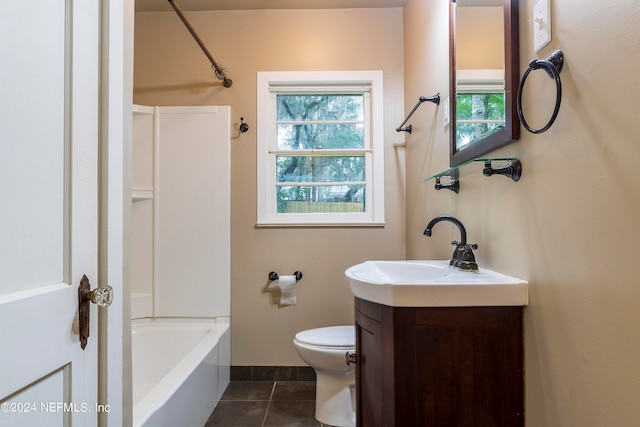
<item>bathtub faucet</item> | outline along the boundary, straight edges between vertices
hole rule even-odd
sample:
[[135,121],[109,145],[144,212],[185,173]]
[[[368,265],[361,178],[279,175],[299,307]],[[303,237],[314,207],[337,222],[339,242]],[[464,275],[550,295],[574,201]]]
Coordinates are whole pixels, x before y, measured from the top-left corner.
[[444,215],[433,218],[426,227],[423,234],[427,236],[432,236],[432,229],[438,222],[445,221],[451,222],[457,226],[461,235],[460,242],[456,241],[452,241],[451,244],[456,246],[452,255],[450,266],[460,270],[472,272],[478,272],[478,266],[475,260],[473,250],[478,248],[478,244],[471,244],[467,243],[467,236],[465,227],[458,219],[452,216]]

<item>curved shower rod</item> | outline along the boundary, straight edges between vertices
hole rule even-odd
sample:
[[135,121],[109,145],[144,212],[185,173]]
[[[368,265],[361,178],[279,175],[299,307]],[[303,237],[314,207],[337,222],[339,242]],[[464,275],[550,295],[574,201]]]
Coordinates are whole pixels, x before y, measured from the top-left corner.
[[223,86],[229,89],[232,85],[232,80],[228,78],[226,74],[226,70],[217,63],[202,41],[193,28],[187,20],[179,6],[172,0],[168,0],[168,1],[174,10],[185,26],[209,60],[215,70],[215,74],[218,79],[223,81]]

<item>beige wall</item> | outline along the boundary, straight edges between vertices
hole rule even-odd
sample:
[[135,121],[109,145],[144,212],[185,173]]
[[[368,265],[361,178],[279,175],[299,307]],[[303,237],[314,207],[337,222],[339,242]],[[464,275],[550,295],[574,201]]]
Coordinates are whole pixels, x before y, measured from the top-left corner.
[[[392,144],[403,139],[394,130],[420,95],[448,94],[448,2],[444,0],[407,0],[403,16],[401,10],[200,12],[188,15],[216,58],[228,66],[234,85],[230,90],[211,86],[209,63],[172,13],[137,14],[135,103],[192,105],[231,104],[234,124],[244,115],[252,130],[232,142],[232,337],[233,365],[275,365],[302,364],[289,341],[298,329],[352,321],[352,301],[343,277],[343,268],[365,259],[405,257],[414,258],[449,258],[455,228],[441,223],[430,239],[421,235],[428,220],[439,214],[454,214],[467,225],[470,240],[481,245],[477,252],[479,264],[530,281],[530,305],[525,309],[527,426],[633,426],[640,417],[640,363],[640,315],[636,305],[640,298],[634,246],[640,239],[640,173],[640,128],[635,124],[640,106],[640,92],[635,73],[639,68],[640,8],[632,1],[614,2],[567,0],[552,2],[553,42],[536,56],[531,46],[532,0],[521,0],[521,74],[531,58],[545,57],[556,47],[565,51],[566,61],[562,76],[564,93],[560,115],[551,130],[538,136],[524,132],[521,140],[494,153],[500,156],[517,156],[523,161],[524,175],[518,184],[501,177],[486,178],[476,172],[462,178],[461,194],[433,190],[433,182],[421,183],[423,178],[448,167],[448,130],[442,129],[442,109],[426,104],[417,111],[406,149],[393,149]],[[383,69],[385,74],[387,225],[384,229],[255,229],[255,74],[256,70]],[[278,309],[261,290],[271,269],[285,274],[299,269],[306,275],[300,284],[297,307]],[[537,93],[538,99],[525,95],[524,106],[532,125],[542,125],[552,108],[554,95],[550,80],[539,71],[531,77],[527,93]]]
[[[392,145],[405,139],[394,131],[404,117],[403,54],[402,8],[384,9],[278,11],[274,10],[201,12],[185,13],[217,61],[225,65],[233,82],[232,88],[224,89],[213,79],[209,62],[173,12],[136,14],[134,103],[151,105],[232,105],[232,122],[236,129],[241,117],[252,127],[249,132],[232,141],[231,211],[232,365],[302,365],[291,342],[297,330],[353,322],[353,297],[344,278],[344,270],[349,266],[367,259],[405,258],[404,152]],[[362,70],[379,69],[384,71],[386,226],[382,228],[284,228],[256,229],[256,72],[287,70]],[[305,276],[298,285],[297,306],[278,308],[263,289],[268,285],[267,275],[272,270],[285,275],[300,269]]]
[[[421,179],[448,167],[448,133],[440,125],[441,111],[432,125],[424,123],[407,140],[407,254],[409,258],[447,258],[451,251],[449,242],[456,234],[454,226],[438,225],[430,239],[421,235],[427,221],[438,214],[455,214],[467,227],[470,239],[481,247],[476,251],[479,265],[530,280],[530,305],[525,309],[526,361],[526,418],[528,427],[635,426],[640,418],[640,364],[637,357],[640,352],[640,292],[635,245],[640,239],[640,128],[637,124],[640,99],[637,71],[640,67],[640,8],[635,1],[610,2],[575,0],[551,1],[553,42],[536,55],[532,48],[532,9],[537,0],[522,0],[521,5],[521,76],[531,58],[546,57],[555,49],[562,49],[567,57],[562,73],[563,93],[562,106],[556,124],[545,134],[534,135],[524,131],[521,140],[496,152],[495,156],[518,156],[524,167],[522,181],[515,183],[502,177],[485,178],[478,172],[462,178],[460,194],[433,190],[433,182],[421,183]],[[407,0],[404,11],[405,45],[405,108],[411,108],[411,99],[433,88],[447,94],[447,0]],[[552,82],[543,72],[532,73],[523,102],[528,121],[540,128],[553,109],[555,90]]]
[[[502,7],[458,7],[456,11],[456,66],[459,70],[466,69],[504,69],[504,20]],[[491,50],[485,47],[491,45]]]

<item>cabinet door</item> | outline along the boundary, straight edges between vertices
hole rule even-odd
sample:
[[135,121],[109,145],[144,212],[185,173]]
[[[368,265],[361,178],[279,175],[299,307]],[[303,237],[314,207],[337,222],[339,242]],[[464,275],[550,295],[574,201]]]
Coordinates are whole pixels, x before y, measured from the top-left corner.
[[380,323],[356,311],[356,343],[357,353],[356,386],[357,405],[356,416],[358,427],[377,427],[382,425],[382,373],[383,368],[382,357],[382,344]]
[[499,426],[523,426],[522,320],[521,308],[501,307],[481,307],[477,308],[440,308],[419,311],[416,319],[415,334],[416,339],[415,354],[417,383],[416,398],[418,419],[421,425],[490,427]]

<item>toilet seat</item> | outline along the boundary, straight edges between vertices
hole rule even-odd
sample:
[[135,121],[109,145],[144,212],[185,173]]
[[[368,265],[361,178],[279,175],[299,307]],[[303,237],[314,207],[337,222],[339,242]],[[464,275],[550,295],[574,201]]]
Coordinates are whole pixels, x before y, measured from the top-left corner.
[[354,326],[332,326],[330,327],[326,327],[306,330],[300,332],[295,335],[295,340],[300,343],[315,346],[327,348],[351,348],[355,347],[355,330]]

